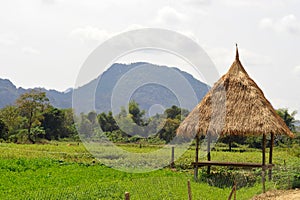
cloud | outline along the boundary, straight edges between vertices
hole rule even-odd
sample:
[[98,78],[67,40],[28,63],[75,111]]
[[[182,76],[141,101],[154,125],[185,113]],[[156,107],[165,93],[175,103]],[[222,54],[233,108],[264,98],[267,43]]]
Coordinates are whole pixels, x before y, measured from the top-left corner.
[[52,5],[56,3],[56,0],[42,0],[42,3],[50,5]]
[[77,28],[73,30],[70,32],[70,36],[75,39],[79,39],[80,41],[84,43],[89,42],[103,42],[111,37],[121,33],[138,29],[145,28],[147,27],[136,24],[131,24],[131,25],[121,31],[113,33],[106,30],[91,26],[87,26],[82,28]]
[[168,6],[166,6],[164,7],[158,11],[158,13],[155,22],[159,24],[172,25],[177,25],[185,21],[188,18],[185,15],[179,12],[173,8]]
[[264,29],[268,29],[271,30],[278,32],[285,32],[294,35],[299,35],[300,33],[300,23],[296,16],[292,14],[285,16],[278,20],[276,20],[269,18],[264,18],[260,21],[259,26]]
[[218,2],[226,4],[227,5],[235,7],[263,7],[267,4],[265,3],[269,3],[268,1],[256,0],[221,0]]
[[179,31],[179,33],[180,33],[191,39],[197,43],[199,44],[200,42],[198,38],[193,32],[186,30],[184,31]]
[[292,34],[299,34],[300,32],[300,24],[296,17],[293,15],[289,15],[284,17],[280,20],[279,25],[280,23],[280,28],[281,28],[286,31]]
[[121,32],[125,32],[139,29],[146,28],[148,27],[137,24],[132,24],[128,26],[128,27],[121,31]]
[[[209,7],[212,3],[213,0],[173,0],[172,3],[172,7],[174,8],[178,8],[185,13],[188,13],[187,16],[183,15],[183,14],[175,10],[178,13],[182,15],[184,21],[187,17],[188,16],[193,16],[195,13],[199,18],[199,15],[207,16],[211,7]],[[188,24],[188,20],[186,20],[187,22]]]
[[197,6],[206,6],[211,4],[212,2],[212,0],[184,0],[184,2],[186,5]]
[[244,60],[245,65],[254,66],[263,66],[271,64],[272,60],[270,57],[263,55],[257,53],[250,50],[245,49],[241,48],[243,49],[239,49],[240,53],[244,59],[242,57],[242,60]]
[[0,45],[11,46],[11,45],[15,45],[17,43],[18,39],[18,37],[16,35],[12,34],[0,34]]
[[264,18],[259,22],[259,26],[262,28],[271,29],[273,29],[274,25],[274,23],[272,19],[270,18]]
[[296,76],[300,77],[300,65],[299,65],[295,67],[294,67],[293,71]]
[[41,52],[36,49],[32,47],[28,46],[27,47],[23,47],[22,50],[23,53],[26,54],[35,55],[39,55],[40,53]]
[[73,38],[79,39],[81,42],[85,42],[94,41],[102,42],[109,38],[111,34],[107,33],[109,32],[103,29],[100,29],[96,27],[91,26],[87,26],[83,28],[77,28],[71,31],[70,36]]

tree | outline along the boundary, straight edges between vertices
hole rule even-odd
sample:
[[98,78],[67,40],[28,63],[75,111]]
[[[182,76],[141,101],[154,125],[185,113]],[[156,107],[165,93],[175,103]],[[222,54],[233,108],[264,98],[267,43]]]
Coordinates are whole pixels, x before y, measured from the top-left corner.
[[15,134],[19,128],[21,123],[22,123],[22,118],[19,114],[17,107],[13,106],[7,106],[0,110],[0,118],[6,125],[8,130],[5,139],[6,137],[6,141],[9,137],[9,136]]
[[289,113],[288,109],[284,108],[279,108],[281,109],[276,110],[277,114],[282,118],[288,127],[292,132],[295,132],[296,130],[295,124],[296,122],[295,116],[297,113],[297,111],[293,111],[292,113]]
[[77,131],[75,124],[74,117],[74,113],[73,109],[69,108],[68,109],[64,109],[62,110],[64,118],[63,123],[64,131],[61,132],[60,135],[61,138],[73,136],[78,136]]
[[158,132],[158,136],[159,138],[165,140],[167,144],[168,143],[176,136],[176,130],[179,126],[180,124],[180,120],[176,119],[172,119],[168,118],[169,119],[166,119],[162,129]]
[[227,135],[220,137],[218,141],[219,142],[225,143],[228,144],[229,147],[229,151],[232,151],[233,143],[244,144],[247,138],[248,137],[237,135]]
[[175,118],[180,120],[188,115],[189,111],[188,113],[188,110],[184,109],[182,109],[178,107],[175,105],[172,106],[172,107],[165,110],[165,114],[167,115],[167,118],[171,119],[175,119]]
[[130,114],[133,121],[139,126],[143,126],[144,122],[143,119],[144,114],[145,116],[145,112],[144,110],[142,111],[140,110],[139,105],[138,103],[134,101],[130,101],[129,104],[129,114]]
[[112,132],[116,130],[119,130],[119,128],[115,120],[111,111],[109,112],[107,113],[109,114],[104,113],[104,112],[100,114],[97,116],[99,124],[103,132]]
[[93,125],[84,113],[81,113],[80,116],[80,120],[78,126],[78,131],[80,135],[86,139],[90,139],[92,138],[94,133],[94,129]]
[[27,137],[30,142],[35,143],[36,137],[39,132],[40,134],[40,131],[36,131],[32,132],[33,128],[34,128],[40,125],[43,117],[43,113],[49,104],[48,105],[49,100],[46,96],[46,93],[39,90],[37,90],[33,89],[27,93],[22,94],[16,101],[16,104],[19,110],[21,115],[25,118],[24,123],[24,127],[27,131]]
[[160,139],[164,140],[168,143],[172,141],[172,140],[176,135],[176,131],[179,126],[181,121],[189,114],[188,110],[180,108],[175,105],[172,106],[172,107],[165,110],[164,114],[165,114],[167,119],[165,119],[163,124],[157,135]]
[[138,126],[139,127],[133,120],[131,115],[129,114],[127,114],[126,110],[121,108],[121,112],[116,117],[117,125],[119,130],[127,134],[132,136],[138,134],[135,129],[137,129],[134,127]]
[[0,119],[0,140],[2,137],[5,141],[6,140],[8,139],[7,132],[8,134],[8,129],[5,123]]
[[92,111],[88,113],[87,117],[89,121],[93,124],[97,123],[96,122],[97,117],[97,113],[94,111]]
[[58,139],[60,138],[60,134],[64,132],[64,113],[60,110],[51,106],[49,106],[43,114],[43,119],[41,120],[41,124],[43,128],[45,131],[45,138],[49,140],[54,139]]

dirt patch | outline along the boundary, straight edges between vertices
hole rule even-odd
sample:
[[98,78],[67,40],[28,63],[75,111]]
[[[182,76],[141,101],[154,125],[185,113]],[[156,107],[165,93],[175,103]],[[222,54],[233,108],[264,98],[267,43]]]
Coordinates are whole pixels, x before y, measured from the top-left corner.
[[296,190],[286,190],[288,191],[283,190],[279,190],[269,191],[263,194],[261,194],[252,198],[252,200],[300,200],[300,190],[298,189],[294,189]]

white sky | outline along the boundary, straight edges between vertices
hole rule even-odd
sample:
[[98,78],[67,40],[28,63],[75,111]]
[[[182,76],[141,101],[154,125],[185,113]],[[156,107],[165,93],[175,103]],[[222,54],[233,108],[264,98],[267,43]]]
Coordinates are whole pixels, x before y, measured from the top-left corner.
[[[284,107],[300,111],[300,54],[300,1],[296,0],[173,0],[166,1],[156,0],[40,0],[10,0],[0,2],[0,77],[9,79],[18,86],[26,88],[40,86],[49,89],[56,89],[61,91],[74,86],[76,78],[81,66],[90,53],[102,42],[114,35],[124,31],[140,27],[164,28],[180,32],[185,34],[197,42],[203,47],[216,65],[220,74],[225,73],[233,62],[234,56],[235,43],[239,43],[240,51],[240,58],[246,70],[262,89],[275,108]],[[163,64],[177,65],[173,59],[169,60],[165,57],[156,61],[164,60]],[[131,58],[135,60],[143,60],[143,55],[139,58]]]

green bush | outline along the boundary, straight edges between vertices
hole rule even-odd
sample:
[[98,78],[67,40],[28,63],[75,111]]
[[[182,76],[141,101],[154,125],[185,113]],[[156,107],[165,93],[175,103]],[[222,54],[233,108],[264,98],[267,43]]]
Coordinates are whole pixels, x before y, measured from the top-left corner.
[[291,150],[292,154],[295,156],[300,157],[300,145],[298,144],[293,144]]
[[293,179],[292,186],[293,189],[298,188],[300,188],[300,173],[296,175],[295,175]]
[[201,175],[200,180],[206,182],[210,185],[216,187],[222,188],[231,187],[234,183],[235,180],[238,188],[245,187],[253,187],[257,180],[254,172],[241,170],[240,171],[234,170],[229,169],[225,167],[220,167],[222,168],[213,169],[210,174],[206,174],[206,169],[203,168],[202,171]]

